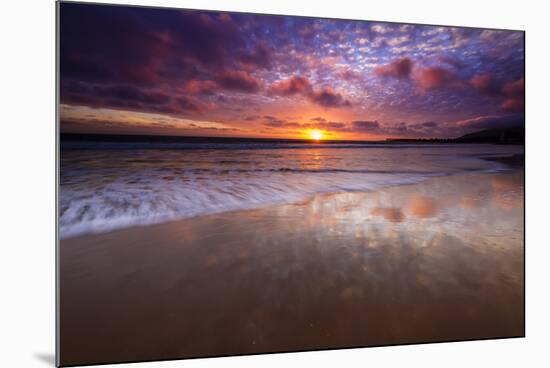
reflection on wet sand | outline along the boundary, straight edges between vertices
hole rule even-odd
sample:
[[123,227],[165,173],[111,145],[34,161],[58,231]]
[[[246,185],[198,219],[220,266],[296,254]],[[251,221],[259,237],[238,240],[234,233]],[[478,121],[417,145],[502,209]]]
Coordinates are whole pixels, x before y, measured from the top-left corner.
[[431,217],[435,216],[437,211],[437,207],[435,199],[425,196],[413,195],[408,205],[408,211],[415,216],[424,218]]
[[261,209],[205,216],[169,223],[65,240],[61,241],[61,342],[64,364],[92,363],[99,356],[106,361],[123,361],[374,345],[523,335],[523,176],[519,171],[495,174],[472,174],[432,179],[423,183],[390,188],[370,193],[348,193],[317,196],[307,202]]
[[495,177],[491,180],[491,184],[493,189],[493,200],[500,208],[504,210],[511,211],[523,205],[523,198],[521,195],[521,187],[518,182],[518,177]]
[[377,208],[372,209],[371,214],[375,216],[380,216],[391,222],[399,222],[403,221],[404,217],[403,211],[399,208],[385,208],[377,207]]

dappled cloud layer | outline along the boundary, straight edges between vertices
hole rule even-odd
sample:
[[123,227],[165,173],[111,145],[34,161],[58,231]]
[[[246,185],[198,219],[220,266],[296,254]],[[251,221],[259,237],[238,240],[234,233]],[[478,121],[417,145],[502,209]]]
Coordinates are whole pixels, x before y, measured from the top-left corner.
[[309,129],[321,129],[327,139],[378,139],[390,137],[454,137],[480,129],[522,126],[524,118],[524,37],[522,32],[276,16],[90,5],[62,3],[60,17],[60,79],[62,132],[200,135],[306,138]]

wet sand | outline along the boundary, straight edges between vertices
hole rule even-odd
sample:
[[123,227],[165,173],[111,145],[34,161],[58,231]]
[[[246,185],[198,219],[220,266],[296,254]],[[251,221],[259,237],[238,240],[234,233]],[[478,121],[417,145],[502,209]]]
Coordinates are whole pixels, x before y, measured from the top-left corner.
[[63,365],[211,356],[239,354],[520,336],[524,335],[523,272],[523,175],[520,169],[494,174],[468,174],[436,178],[421,183],[368,192],[318,195],[307,202],[198,217],[159,225],[134,228],[62,240],[60,244],[61,360]]

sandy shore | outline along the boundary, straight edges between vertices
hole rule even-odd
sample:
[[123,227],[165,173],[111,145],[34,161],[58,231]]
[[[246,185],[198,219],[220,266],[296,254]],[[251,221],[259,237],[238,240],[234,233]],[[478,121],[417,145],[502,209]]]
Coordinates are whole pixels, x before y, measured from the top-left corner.
[[61,358],[63,364],[112,362],[408,343],[448,340],[522,336],[524,332],[523,303],[523,177],[520,169],[503,173],[466,175],[436,178],[414,185],[406,185],[373,192],[320,195],[303,203],[205,216],[174,222],[64,240],[60,243],[61,291]]

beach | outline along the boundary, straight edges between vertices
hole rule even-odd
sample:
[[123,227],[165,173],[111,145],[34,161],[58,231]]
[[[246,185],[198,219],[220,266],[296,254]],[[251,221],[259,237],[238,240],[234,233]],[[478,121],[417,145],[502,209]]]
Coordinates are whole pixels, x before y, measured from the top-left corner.
[[275,203],[252,208],[218,211],[162,222],[69,236],[60,241],[60,341],[64,365],[275,352],[524,336],[523,168],[514,164],[503,170],[507,160],[499,159],[500,170],[471,171],[467,170],[363,190],[315,194],[286,203]]

